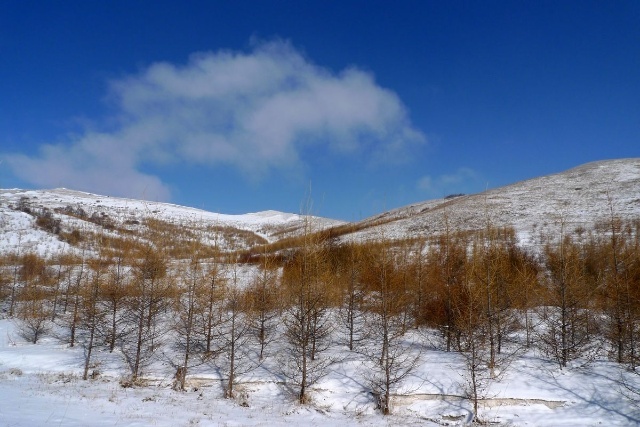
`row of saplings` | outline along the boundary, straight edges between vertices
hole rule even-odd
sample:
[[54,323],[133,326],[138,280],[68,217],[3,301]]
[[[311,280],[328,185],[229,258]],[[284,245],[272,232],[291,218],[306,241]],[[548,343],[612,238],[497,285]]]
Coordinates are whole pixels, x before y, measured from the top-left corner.
[[[533,344],[563,367],[578,357],[582,360],[604,354],[634,369],[638,361],[640,316],[640,254],[637,228],[619,226],[610,230],[561,236],[542,245],[536,255],[518,246],[512,229],[490,229],[483,233],[451,233],[431,239],[392,241],[387,239],[339,245],[307,236],[296,250],[276,256],[265,252],[241,266],[232,253],[203,257],[205,247],[194,241],[187,259],[168,259],[159,247],[100,248],[94,256],[67,255],[45,260],[32,253],[5,257],[1,285],[7,312],[18,320],[20,334],[35,344],[44,333],[53,331],[71,346],[82,345],[85,350],[84,379],[95,375],[91,357],[96,348],[120,351],[130,369],[130,381],[135,384],[152,361],[162,356],[176,367],[175,389],[184,389],[188,373],[201,364],[214,364],[223,373],[225,396],[234,397],[237,378],[270,357],[276,357],[281,373],[302,404],[308,400],[308,388],[324,376],[338,353],[362,355],[368,388],[383,414],[389,414],[391,396],[405,377],[419,366],[421,348],[434,345],[463,355],[468,367],[466,390],[475,407],[487,382],[497,377],[512,357]],[[350,352],[326,352],[333,346],[345,346]]]

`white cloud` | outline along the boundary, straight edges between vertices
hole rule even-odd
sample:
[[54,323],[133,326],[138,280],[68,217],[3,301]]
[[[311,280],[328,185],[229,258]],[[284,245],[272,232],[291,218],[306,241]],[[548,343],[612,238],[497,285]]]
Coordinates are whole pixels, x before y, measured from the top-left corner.
[[171,191],[159,178],[139,171],[134,163],[135,155],[111,135],[89,134],[69,145],[45,145],[40,148],[40,157],[34,158],[19,154],[8,156],[8,161],[15,174],[30,183],[44,188],[57,187],[64,187],[110,194],[155,200],[169,200]]
[[155,63],[138,74],[111,82],[111,97],[117,109],[118,128],[108,133],[88,132],[78,138],[56,145],[43,145],[38,156],[8,155],[7,159],[15,174],[25,181],[41,186],[81,186],[98,192],[139,197],[143,189],[150,198],[165,199],[169,197],[169,189],[159,178],[141,172],[141,165],[172,163],[215,165],[222,163],[234,166],[255,179],[275,168],[294,167],[304,160],[303,148],[310,144],[325,144],[327,149],[342,155],[358,152],[371,152],[371,161],[391,161],[405,158],[411,146],[425,142],[423,134],[411,126],[406,109],[396,94],[377,85],[371,75],[355,68],[349,68],[337,74],[313,64],[285,41],[258,44],[250,53],[220,51],[192,55],[186,65]]

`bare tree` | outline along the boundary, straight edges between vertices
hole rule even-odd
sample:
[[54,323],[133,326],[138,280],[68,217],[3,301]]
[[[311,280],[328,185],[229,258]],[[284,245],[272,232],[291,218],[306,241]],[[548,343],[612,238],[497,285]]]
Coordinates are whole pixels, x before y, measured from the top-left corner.
[[183,278],[180,284],[180,292],[176,293],[174,308],[175,316],[173,327],[176,333],[176,346],[182,355],[180,362],[174,363],[176,370],[174,389],[184,391],[188,370],[192,367],[204,363],[200,357],[194,364],[192,360],[194,355],[202,350],[200,345],[201,341],[198,336],[198,317],[203,315],[205,307],[199,295],[204,292],[203,288],[206,284],[206,272],[203,263],[203,256],[199,242],[195,241],[191,243],[190,256],[187,263],[179,273],[179,276]]
[[634,313],[633,288],[634,284],[633,270],[637,257],[633,245],[633,228],[625,225],[621,219],[616,216],[612,196],[607,192],[609,211],[609,219],[601,228],[601,234],[605,235],[595,243],[599,250],[594,254],[600,262],[597,275],[602,277],[604,308],[607,318],[606,331],[605,336],[613,349],[617,363],[628,363],[631,368],[635,368],[637,356],[634,344],[637,340],[637,319]]
[[283,322],[287,344],[286,353],[283,357],[283,373],[296,388],[299,403],[306,403],[308,398],[308,388],[325,375],[330,359],[321,359],[318,354],[327,348],[328,340],[332,327],[328,314],[329,305],[326,269],[326,252],[317,234],[312,234],[310,218],[306,217],[300,246],[295,254],[284,267],[283,278],[287,306],[284,312]]
[[[478,280],[478,273],[475,269],[482,266],[484,262],[481,255],[474,253],[471,260],[467,263],[464,275],[462,279],[461,296],[457,299],[455,307],[456,330],[460,332],[460,353],[464,359],[466,370],[462,375],[465,394],[473,406],[473,421],[480,423],[479,402],[486,397],[491,383],[499,380],[505,372],[518,353],[519,347],[515,345],[508,349],[503,347],[499,353],[495,347],[496,339],[494,335],[492,347],[491,329],[498,327],[488,318],[496,313],[487,310],[487,283],[483,280]],[[473,258],[480,255],[479,261]]]
[[14,316],[14,311],[19,282],[20,262],[22,256],[21,252],[22,248],[22,233],[20,230],[18,233],[17,252],[8,255],[9,263],[12,267],[12,275],[10,295],[10,299],[9,316],[12,317]]
[[167,277],[167,261],[162,252],[152,247],[148,246],[141,255],[141,259],[134,263],[134,276],[129,294],[126,314],[130,333],[122,343],[123,354],[130,365],[132,380],[136,381],[140,375],[143,367],[153,356],[157,348],[160,344],[159,340],[164,334],[166,330],[158,325],[160,315],[169,304],[169,298],[172,294],[173,288],[171,281]]
[[559,240],[554,244],[548,243],[544,249],[545,265],[548,272],[546,302],[541,311],[542,325],[543,329],[540,334],[539,341],[544,351],[555,359],[561,368],[566,367],[569,361],[573,360],[585,355],[592,343],[595,326],[592,312],[589,308],[589,293],[585,285],[585,277],[584,266],[580,247],[569,235],[565,234],[565,223],[562,219]]
[[[80,315],[82,300],[82,287],[86,284],[87,278],[87,266],[86,266],[88,250],[86,248],[82,248],[79,255],[75,254],[70,254],[67,256],[61,257],[56,261],[60,263],[58,268],[55,287],[57,291],[53,301],[57,308],[62,303],[62,313],[55,313],[56,323],[64,329],[64,333],[58,338],[69,344],[70,347],[74,347],[76,343],[76,337]],[[59,288],[64,281],[63,290],[64,301],[59,301],[57,296]]]
[[346,344],[350,351],[354,351],[358,345],[366,339],[368,329],[365,322],[364,305],[367,293],[362,278],[364,264],[363,249],[361,244],[346,244],[336,250],[339,264],[337,274],[337,280],[340,286],[341,294],[341,302],[339,314],[341,322],[346,333]]
[[511,279],[513,294],[514,306],[519,309],[524,319],[525,341],[524,345],[527,349],[533,344],[533,340],[535,333],[535,326],[533,314],[534,308],[540,305],[540,300],[543,290],[540,285],[539,277],[540,273],[540,267],[538,262],[534,256],[521,248],[513,246],[509,250],[509,261],[511,268]]
[[109,266],[109,258],[97,258],[88,260],[88,285],[81,290],[82,298],[81,316],[79,323],[80,330],[84,332],[85,336],[83,343],[85,354],[85,361],[83,373],[83,379],[87,380],[89,376],[89,371],[91,364],[91,358],[96,341],[104,323],[104,312],[99,303],[101,286],[105,280]]
[[0,264],[0,301],[4,302],[6,298],[10,295],[10,287],[11,281],[8,275],[7,275],[5,266],[6,258],[1,259],[2,264]]
[[[461,353],[464,358],[466,370],[463,376],[465,380],[463,385],[466,397],[470,400],[473,406],[473,422],[479,422],[479,401],[486,396],[490,382],[496,378],[496,361],[491,359],[486,331],[484,327],[485,323],[479,319],[476,297],[473,295],[469,295],[467,300],[469,305],[464,311],[465,317],[458,317],[458,327],[461,331],[462,345],[462,349]],[[473,291],[468,289],[470,293]]]
[[515,235],[512,228],[496,228],[488,225],[484,233],[477,235],[472,247],[470,268],[471,275],[468,279],[474,288],[482,289],[483,298],[481,304],[483,313],[480,319],[485,323],[484,327],[489,348],[489,370],[493,369],[497,364],[497,360],[507,340],[518,329],[520,324],[518,314],[514,308],[514,291],[517,286],[514,282],[509,253],[510,248],[515,246]]
[[129,282],[131,274],[131,267],[127,261],[133,257],[132,246],[132,242],[126,239],[117,239],[113,241],[111,250],[103,247],[101,256],[109,258],[109,268],[106,279],[101,283],[100,297],[100,302],[109,320],[106,324],[104,330],[105,337],[110,352],[113,352],[119,339],[122,338],[125,332],[122,324],[124,321],[123,312],[125,307],[125,303],[129,297],[128,293],[132,288]]
[[48,285],[50,281],[50,273],[46,265],[45,260],[33,253],[27,253],[22,256],[19,272],[19,279],[22,285],[16,297],[16,302],[14,310],[17,319],[19,334],[25,339],[35,344],[39,340],[42,335],[48,331],[50,319],[50,315],[49,294]]
[[56,320],[58,306],[60,295],[62,291],[61,287],[64,282],[64,278],[69,274],[69,270],[74,266],[69,262],[69,256],[64,253],[62,250],[58,256],[53,259],[56,268],[56,272],[53,279],[54,283],[53,305],[52,310],[51,320],[52,322]]
[[206,357],[211,357],[215,356],[216,350],[215,340],[216,336],[216,328],[222,321],[222,307],[224,294],[227,284],[227,280],[224,276],[223,267],[219,258],[219,253],[218,251],[211,261],[204,278],[205,284],[199,288],[199,296],[200,300],[199,304],[203,305],[204,309],[198,312],[199,316],[198,322],[199,330],[204,342],[204,353]]
[[237,382],[237,377],[250,371],[257,366],[249,357],[249,350],[248,343],[250,339],[251,324],[247,308],[247,300],[240,288],[237,259],[230,267],[230,283],[224,296],[223,320],[219,327],[221,368],[227,377],[226,385],[224,394],[226,398],[235,398],[235,386]]
[[468,242],[466,238],[450,230],[447,217],[445,215],[445,234],[433,237],[427,257],[427,283],[431,293],[431,297],[422,299],[422,306],[419,312],[419,323],[436,327],[440,330],[444,338],[446,351],[451,351],[454,347],[460,350],[460,332],[457,328],[456,310],[462,291],[462,283],[467,262],[467,252]]
[[419,238],[412,244],[410,255],[411,256],[410,265],[406,268],[412,276],[412,280],[411,292],[413,296],[412,301],[412,310],[411,315],[414,321],[414,326],[417,330],[421,324],[423,316],[427,317],[429,293],[428,287],[428,272],[426,255],[427,249],[427,240],[424,238]]
[[267,346],[275,339],[277,326],[281,312],[281,301],[280,303],[281,292],[278,283],[278,269],[274,262],[267,254],[263,252],[258,272],[254,277],[247,290],[248,308],[250,314],[251,328],[260,348],[259,353],[259,359],[263,360],[266,354]]
[[373,394],[377,400],[377,406],[384,415],[391,414],[391,396],[400,384],[417,366],[420,358],[419,348],[405,336],[407,320],[406,315],[406,308],[409,304],[408,286],[404,283],[406,276],[403,272],[405,265],[401,262],[407,259],[403,256],[394,256],[390,242],[383,237],[375,244],[370,246],[367,257],[364,280],[368,288],[367,324],[370,331],[369,343],[360,350],[369,358],[368,370],[366,375]]

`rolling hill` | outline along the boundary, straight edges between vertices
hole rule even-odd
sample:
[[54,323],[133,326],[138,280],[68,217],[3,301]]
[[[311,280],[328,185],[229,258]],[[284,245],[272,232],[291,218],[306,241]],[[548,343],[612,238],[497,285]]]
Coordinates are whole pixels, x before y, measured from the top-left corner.
[[[448,224],[450,229],[473,231],[484,228],[488,224],[495,226],[514,226],[522,245],[531,245],[538,241],[540,236],[557,234],[562,223],[567,231],[592,228],[613,215],[624,220],[640,218],[640,158],[593,162],[559,173],[527,180],[472,195],[455,195],[405,206],[353,223],[312,216],[315,230],[325,230],[343,240],[428,236],[443,232]],[[257,244],[272,243],[299,234],[306,218],[302,215],[272,211],[235,215],[227,215],[171,204],[103,196],[66,189],[38,190],[0,190],[0,248],[8,252],[19,247],[44,254],[55,252],[68,244],[70,233],[95,233],[101,230],[111,233],[137,234],[150,229],[171,233],[176,244],[197,234],[210,244],[225,249],[247,249]]]
[[625,220],[640,218],[640,158],[593,162],[559,173],[531,179],[472,195],[460,195],[422,202],[389,211],[353,224],[353,232],[345,233],[344,238],[374,238],[381,235],[391,239],[406,236],[425,236],[444,232],[447,221],[450,229],[465,230],[477,230],[486,227],[488,222],[494,226],[514,226],[522,244],[531,244],[542,234],[553,234],[559,231],[562,222],[568,231],[573,231],[577,228],[590,229],[600,222],[609,219],[612,213],[615,217]]

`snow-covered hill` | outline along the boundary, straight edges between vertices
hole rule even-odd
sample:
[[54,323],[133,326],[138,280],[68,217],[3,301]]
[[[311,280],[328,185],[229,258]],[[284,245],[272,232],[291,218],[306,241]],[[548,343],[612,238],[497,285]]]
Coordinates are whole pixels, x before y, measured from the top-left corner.
[[[142,229],[144,221],[150,218],[176,226],[199,230],[211,239],[211,231],[218,231],[221,245],[234,248],[250,246],[253,241],[273,241],[296,232],[303,224],[304,216],[295,214],[272,211],[268,211],[238,215],[227,215],[173,204],[104,196],[62,188],[49,190],[30,190],[10,189],[0,190],[0,249],[11,251],[22,245],[23,250],[35,251],[42,254],[55,253],[66,245],[58,237],[36,225],[36,218],[30,213],[48,211],[54,219],[60,220],[61,228],[67,231],[80,228],[84,230],[94,231],[100,229],[99,223],[107,222],[116,227],[134,231]],[[344,222],[318,217],[310,217],[315,227],[324,228],[341,224]],[[228,240],[233,237],[233,243]]]
[[542,234],[557,233],[562,221],[569,233],[579,227],[589,230],[597,223],[611,217],[612,210],[615,216],[622,219],[640,219],[640,158],[633,158],[589,163],[560,173],[527,180],[481,193],[428,201],[396,209],[364,220],[354,225],[360,230],[350,238],[372,238],[383,235],[387,238],[443,233],[447,220],[451,229],[464,230],[475,230],[485,228],[488,220],[492,226],[514,226],[523,244],[530,243]]
[[[640,219],[640,157],[589,163],[564,172],[532,179],[480,193],[427,201],[392,210],[352,224],[326,218],[312,217],[315,230],[337,227],[336,235],[342,234],[344,240],[427,236],[443,232],[447,222],[452,230],[475,230],[485,228],[488,222],[494,226],[514,226],[522,244],[530,245],[540,240],[540,236],[557,234],[561,223],[565,223],[565,230],[571,232],[578,228],[588,229],[614,215],[622,219]],[[205,234],[211,242],[213,232],[221,246],[229,248],[247,248],[257,243],[272,242],[295,235],[302,229],[304,216],[274,211],[268,211],[238,215],[228,215],[171,204],[103,196],[66,189],[40,190],[0,190],[0,249],[13,251],[19,246],[26,250],[52,254],[66,246],[60,238],[36,226],[34,217],[23,210],[46,210],[61,221],[62,228],[68,231],[79,228],[93,230],[101,229],[96,223],[103,219],[122,228],[133,231],[141,230],[146,219],[151,218],[179,227],[194,229]],[[347,224],[355,231],[345,232]]]

